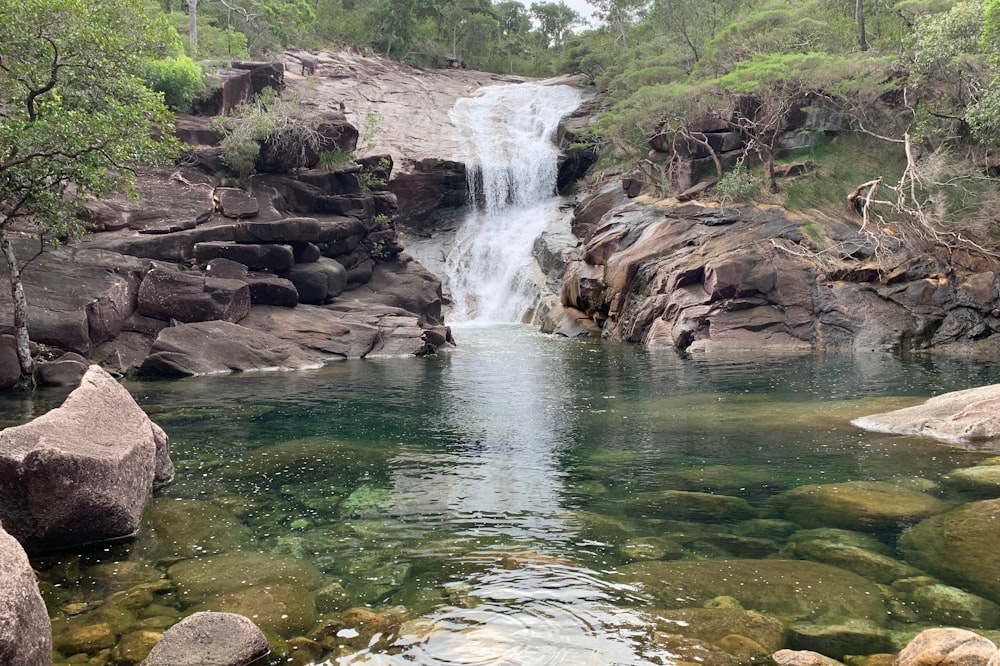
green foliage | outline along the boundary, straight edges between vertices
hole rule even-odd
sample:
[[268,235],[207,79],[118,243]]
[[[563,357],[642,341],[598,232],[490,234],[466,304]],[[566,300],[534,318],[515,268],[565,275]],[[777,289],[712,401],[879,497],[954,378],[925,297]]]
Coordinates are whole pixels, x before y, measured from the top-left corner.
[[309,155],[321,155],[322,138],[316,130],[314,121],[295,99],[280,97],[274,91],[266,90],[253,100],[241,106],[238,112],[230,118],[217,118],[213,123],[213,127],[225,135],[221,144],[223,160],[229,168],[242,179],[254,174],[264,146],[268,147],[271,154],[280,158],[284,167],[290,169],[309,166]]
[[843,210],[846,203],[846,197],[861,183],[881,175],[892,181],[898,181],[907,163],[901,145],[879,142],[874,144],[878,149],[873,150],[873,138],[862,133],[845,132],[789,159],[800,161],[805,159],[820,165],[817,170],[797,178],[787,186],[786,206],[793,210]]
[[390,162],[388,158],[383,157],[379,159],[378,163],[372,168],[363,170],[359,177],[363,188],[367,191],[371,191],[381,189],[386,187],[388,183],[388,178],[391,166]]
[[339,151],[324,151],[319,152],[319,161],[317,167],[323,170],[332,171],[347,165],[352,161],[352,157],[350,153]]
[[[159,97],[133,73],[145,71],[149,61],[171,50],[169,25],[153,16],[137,0],[104,0],[96,4],[80,0],[0,0],[0,75],[0,227],[14,217],[27,216],[43,236],[71,237],[84,231],[82,224],[71,213],[75,204],[66,187],[73,183],[75,196],[130,189],[134,174],[124,166],[166,158],[175,144],[169,139],[157,140],[152,136],[172,137],[172,119]],[[88,63],[86,67],[73,66],[78,62]]]
[[201,67],[187,56],[181,56],[151,61],[147,67],[147,83],[153,90],[163,93],[165,102],[172,110],[183,112],[188,110],[195,97],[203,91],[205,87]]
[[762,191],[762,179],[741,163],[725,174],[714,187],[715,194],[723,203],[732,202],[744,202],[752,199]]

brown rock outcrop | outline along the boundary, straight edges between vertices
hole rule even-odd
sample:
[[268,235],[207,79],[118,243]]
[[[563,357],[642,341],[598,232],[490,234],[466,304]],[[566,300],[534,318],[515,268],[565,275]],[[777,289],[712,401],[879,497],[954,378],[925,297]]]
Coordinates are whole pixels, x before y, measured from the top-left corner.
[[[1000,319],[995,308],[1000,290],[996,276],[1000,266],[995,260],[956,261],[931,254],[919,255],[902,249],[891,259],[875,260],[871,238],[861,233],[855,224],[829,218],[803,219],[775,209],[753,208],[727,210],[694,204],[673,205],[641,200],[608,211],[590,230],[583,245],[567,266],[560,300],[572,312],[584,311],[597,325],[605,338],[692,350],[845,348],[871,351],[952,345],[967,349],[1000,346]],[[827,258],[824,250],[839,247],[841,259]],[[547,328],[557,330],[561,322],[550,320]]]

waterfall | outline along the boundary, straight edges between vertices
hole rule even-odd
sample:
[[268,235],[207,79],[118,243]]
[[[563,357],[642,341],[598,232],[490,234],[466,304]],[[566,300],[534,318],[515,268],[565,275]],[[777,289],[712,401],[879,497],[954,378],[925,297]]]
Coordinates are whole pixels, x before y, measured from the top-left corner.
[[445,268],[453,303],[451,321],[520,322],[539,296],[535,274],[540,272],[531,255],[534,242],[558,212],[560,200],[556,193],[559,151],[553,139],[561,119],[579,106],[582,94],[571,86],[526,83],[483,88],[471,97],[458,100],[450,115],[463,144],[470,195],[470,211],[457,232],[454,245],[448,256]]

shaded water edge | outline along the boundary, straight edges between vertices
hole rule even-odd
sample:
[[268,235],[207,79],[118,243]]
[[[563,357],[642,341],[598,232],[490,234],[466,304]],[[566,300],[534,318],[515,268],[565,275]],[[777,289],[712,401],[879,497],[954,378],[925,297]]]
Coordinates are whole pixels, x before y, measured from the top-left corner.
[[[962,573],[957,549],[915,545],[899,535],[921,523],[920,544],[937,538],[927,524],[1000,497],[1000,484],[961,480],[954,470],[985,469],[994,452],[958,449],[931,440],[861,432],[848,423],[857,416],[918,402],[929,395],[1000,381],[1000,366],[957,359],[822,355],[766,356],[758,353],[682,357],[673,352],[541,336],[521,327],[462,327],[457,352],[427,358],[350,361],[299,373],[257,373],[127,385],[140,404],[170,434],[178,481],[156,494],[136,539],[33,559],[53,621],[58,663],[137,664],[158,634],[195,609],[229,610],[250,616],[268,633],[274,663],[571,664],[746,663],[780,647],[805,647],[833,656],[894,651],[924,627],[957,624],[998,639],[1000,592],[989,585],[1000,569],[991,531],[970,544],[979,574]],[[38,394],[34,405],[3,403],[4,422],[19,422],[59,403],[59,394]]]

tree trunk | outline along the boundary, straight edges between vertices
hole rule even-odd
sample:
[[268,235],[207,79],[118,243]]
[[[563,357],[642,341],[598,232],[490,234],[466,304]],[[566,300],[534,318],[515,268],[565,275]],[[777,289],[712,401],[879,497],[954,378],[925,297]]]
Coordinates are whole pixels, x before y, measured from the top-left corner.
[[33,375],[34,366],[30,351],[29,342],[27,307],[27,302],[21,277],[21,272],[9,235],[0,229],[0,247],[9,269],[9,279],[14,311],[14,319],[13,323],[17,358],[19,363],[22,379],[30,379]]
[[766,179],[768,191],[769,193],[774,194],[779,192],[776,179],[774,167],[774,151],[767,151],[761,155],[762,159],[762,164]]
[[197,46],[198,42],[197,27],[197,0],[188,0],[189,22],[189,34],[191,49],[191,56],[194,57],[197,55]]
[[864,11],[864,0],[856,0],[855,15],[858,28],[859,49],[863,52],[869,50],[869,45],[867,41]]

